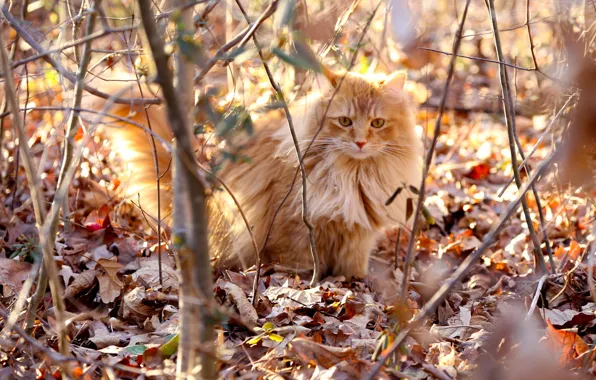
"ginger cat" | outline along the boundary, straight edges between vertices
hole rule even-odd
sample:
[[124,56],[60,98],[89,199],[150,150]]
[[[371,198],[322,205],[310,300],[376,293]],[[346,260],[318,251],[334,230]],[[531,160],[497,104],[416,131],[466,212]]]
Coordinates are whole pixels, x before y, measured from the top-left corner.
[[[309,217],[315,229],[315,238],[322,274],[362,277],[367,276],[369,256],[384,229],[406,224],[406,190],[389,207],[384,204],[397,188],[405,184],[419,186],[422,144],[414,129],[414,106],[404,89],[405,73],[360,75],[355,73],[339,74],[328,71],[322,80],[326,82],[325,89],[294,103],[290,108],[302,153],[314,137],[314,143],[303,161],[308,175],[307,189]],[[250,158],[250,162],[227,160],[218,174],[232,190],[248,219],[265,262],[278,262],[287,268],[299,270],[313,269],[307,229],[301,219],[302,189],[299,175],[286,202],[279,212],[264,250],[263,245],[275,211],[290,189],[298,164],[284,111],[272,111],[255,121],[255,131],[239,153]],[[255,264],[254,249],[245,225],[226,191],[214,191],[209,199],[210,249],[218,267],[237,267]],[[145,210],[156,210],[155,172],[153,149],[145,132],[141,129],[106,117],[103,123],[121,126],[111,130],[115,148],[133,168],[128,194],[140,195],[140,202]],[[147,114],[153,131],[170,142],[171,136],[164,112],[160,106],[149,106],[146,116],[143,106],[114,105],[108,113],[131,119],[135,123],[147,126]],[[171,176],[167,172],[162,178],[162,205],[171,205],[169,190]],[[161,174],[169,167],[170,155],[159,145],[157,155]],[[86,107],[101,109],[104,100],[92,98]],[[334,92],[336,93],[323,120],[324,113]]]

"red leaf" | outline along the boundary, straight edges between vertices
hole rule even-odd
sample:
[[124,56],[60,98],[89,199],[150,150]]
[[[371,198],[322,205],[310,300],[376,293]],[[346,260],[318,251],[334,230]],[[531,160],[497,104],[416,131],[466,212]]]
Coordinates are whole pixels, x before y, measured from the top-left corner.
[[481,180],[485,179],[489,176],[490,172],[490,167],[489,165],[485,163],[481,163],[472,167],[470,171],[466,175],[466,177],[476,180]]

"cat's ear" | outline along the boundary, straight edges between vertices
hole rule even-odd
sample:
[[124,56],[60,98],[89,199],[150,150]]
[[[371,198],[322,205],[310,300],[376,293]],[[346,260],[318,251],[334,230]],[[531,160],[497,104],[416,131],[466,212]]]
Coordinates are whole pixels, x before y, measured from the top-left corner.
[[333,88],[337,88],[338,85],[341,79],[342,75],[335,72],[327,67],[323,65],[321,65],[321,72],[325,78]]
[[399,70],[389,75],[386,80],[383,81],[382,86],[387,88],[398,89],[400,90],[403,89],[407,78],[407,72],[403,70]]

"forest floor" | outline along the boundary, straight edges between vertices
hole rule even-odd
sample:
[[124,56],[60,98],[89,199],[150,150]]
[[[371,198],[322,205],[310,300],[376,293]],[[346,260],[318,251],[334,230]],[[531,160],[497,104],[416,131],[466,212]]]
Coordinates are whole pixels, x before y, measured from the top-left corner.
[[[251,304],[255,270],[216,273],[214,292],[218,305],[218,357],[222,376],[305,378],[359,378],[368,372],[409,318],[416,314],[442,283],[479,244],[517,191],[515,184],[505,187],[512,175],[506,128],[497,114],[449,112],[444,115],[443,128],[428,182],[426,206],[429,212],[417,246],[407,308],[398,303],[404,256],[409,234],[404,231],[396,248],[398,231],[388,231],[371,261],[371,275],[364,282],[338,277],[323,279],[317,287],[309,288],[309,273],[290,274],[274,264],[262,268],[256,305]],[[596,338],[596,305],[590,293],[587,240],[594,225],[594,208],[582,193],[562,192],[553,175],[538,183],[545,223],[542,227],[535,199],[529,195],[535,229],[547,232],[557,273],[542,277],[536,273],[527,225],[520,208],[487,252],[424,325],[410,335],[379,376],[444,379],[477,376],[499,369],[502,378],[519,373],[528,361],[549,376],[564,367],[583,374],[594,372],[594,345]],[[163,245],[161,282],[155,235],[140,234],[137,221],[129,218],[125,206],[114,207],[114,202],[97,207],[88,199],[120,184],[109,163],[109,147],[97,143],[83,163],[71,194],[73,224],[59,232],[56,249],[67,305],[70,345],[79,373],[92,378],[109,369],[119,378],[137,378],[143,375],[172,374],[176,370],[171,341],[178,328],[178,284],[174,261],[167,246]],[[34,217],[22,170],[17,181],[5,181],[12,191],[3,192],[0,207],[0,272],[3,294],[2,314],[9,313],[39,254]],[[52,304],[48,294],[36,318],[33,336],[37,344],[21,339],[18,330],[0,340],[1,377],[11,372],[19,376],[44,378],[59,373],[56,338]],[[517,117],[517,127],[523,147],[528,153],[543,134],[549,119]],[[546,134],[528,162],[533,169],[552,149],[551,134]],[[57,174],[53,167],[43,167],[43,189],[46,199],[52,199]],[[30,142],[36,155],[59,155],[58,146],[45,146],[34,134]],[[435,124],[436,110],[422,108],[417,117],[421,128]],[[34,113],[28,118],[32,125],[39,116]],[[24,321],[26,314],[20,313],[17,320]],[[505,348],[499,342],[503,339],[509,343]]]

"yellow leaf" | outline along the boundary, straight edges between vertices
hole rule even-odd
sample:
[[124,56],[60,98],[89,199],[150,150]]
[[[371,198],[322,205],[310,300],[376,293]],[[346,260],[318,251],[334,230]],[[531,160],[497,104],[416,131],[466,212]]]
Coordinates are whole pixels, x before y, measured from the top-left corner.
[[263,335],[259,335],[257,336],[256,336],[247,341],[248,344],[250,345],[254,345],[256,344],[262,339]]
[[276,342],[282,342],[284,338],[278,334],[272,333],[268,335],[269,339],[270,339]]
[[275,325],[271,322],[267,322],[262,326],[263,330],[267,332],[272,331],[275,327]]

